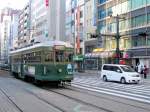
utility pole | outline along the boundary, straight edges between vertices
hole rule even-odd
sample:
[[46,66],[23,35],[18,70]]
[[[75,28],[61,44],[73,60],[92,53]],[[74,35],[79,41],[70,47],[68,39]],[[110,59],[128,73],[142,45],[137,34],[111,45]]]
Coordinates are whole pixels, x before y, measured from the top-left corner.
[[114,18],[116,18],[116,22],[117,28],[116,27],[117,32],[116,30],[116,37],[115,35],[116,41],[116,64],[119,64],[120,58],[120,49],[119,42],[120,38],[119,29],[119,17],[117,13],[117,16]]

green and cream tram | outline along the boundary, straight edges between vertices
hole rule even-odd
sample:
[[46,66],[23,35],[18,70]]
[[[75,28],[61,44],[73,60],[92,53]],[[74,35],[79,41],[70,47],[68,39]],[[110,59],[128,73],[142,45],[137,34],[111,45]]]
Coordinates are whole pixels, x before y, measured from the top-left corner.
[[48,42],[35,44],[35,45],[20,49],[12,51],[11,51],[10,55],[11,65],[11,73],[16,76],[23,79],[27,79],[32,77],[36,82],[47,81],[59,83],[62,82],[71,82],[69,81],[73,80],[73,69],[72,65],[73,49],[71,45],[67,43],[60,41],[50,41]]

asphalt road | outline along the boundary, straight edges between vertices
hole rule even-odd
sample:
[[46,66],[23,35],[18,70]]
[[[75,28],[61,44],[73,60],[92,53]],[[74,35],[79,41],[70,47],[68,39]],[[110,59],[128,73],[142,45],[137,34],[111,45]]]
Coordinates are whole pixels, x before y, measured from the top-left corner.
[[127,99],[104,94],[90,91],[87,90],[74,87],[67,87],[69,86],[63,87],[56,87],[49,85],[38,87],[30,83],[25,82],[21,80],[16,79],[9,75],[9,73],[7,72],[0,71],[0,112],[150,112],[150,107],[148,103],[137,102],[137,101]]

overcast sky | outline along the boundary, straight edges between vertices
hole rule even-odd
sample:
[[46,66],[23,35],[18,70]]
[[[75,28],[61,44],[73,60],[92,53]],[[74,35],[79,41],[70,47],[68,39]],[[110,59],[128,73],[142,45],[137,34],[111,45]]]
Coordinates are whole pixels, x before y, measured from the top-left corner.
[[10,7],[16,9],[23,9],[28,0],[0,0],[0,9],[4,8],[5,7]]

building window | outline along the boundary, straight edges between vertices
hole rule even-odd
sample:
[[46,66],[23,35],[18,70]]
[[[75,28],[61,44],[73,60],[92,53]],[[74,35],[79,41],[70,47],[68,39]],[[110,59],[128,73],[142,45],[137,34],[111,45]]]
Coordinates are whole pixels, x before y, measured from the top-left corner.
[[146,38],[144,37],[137,37],[133,38],[133,47],[139,47],[147,45],[146,44]]
[[106,2],[108,0],[99,0],[99,3],[102,4]]
[[[132,9],[135,9],[143,6],[144,4],[145,6],[146,0],[132,0]],[[149,1],[150,0],[148,0],[148,1]]]
[[134,27],[143,26],[146,22],[145,15],[140,15],[142,16],[139,16],[132,18],[132,27]]
[[105,18],[106,16],[106,10],[99,10],[98,16],[99,14],[99,19]]
[[83,11],[80,11],[80,18],[84,17],[83,16]]

